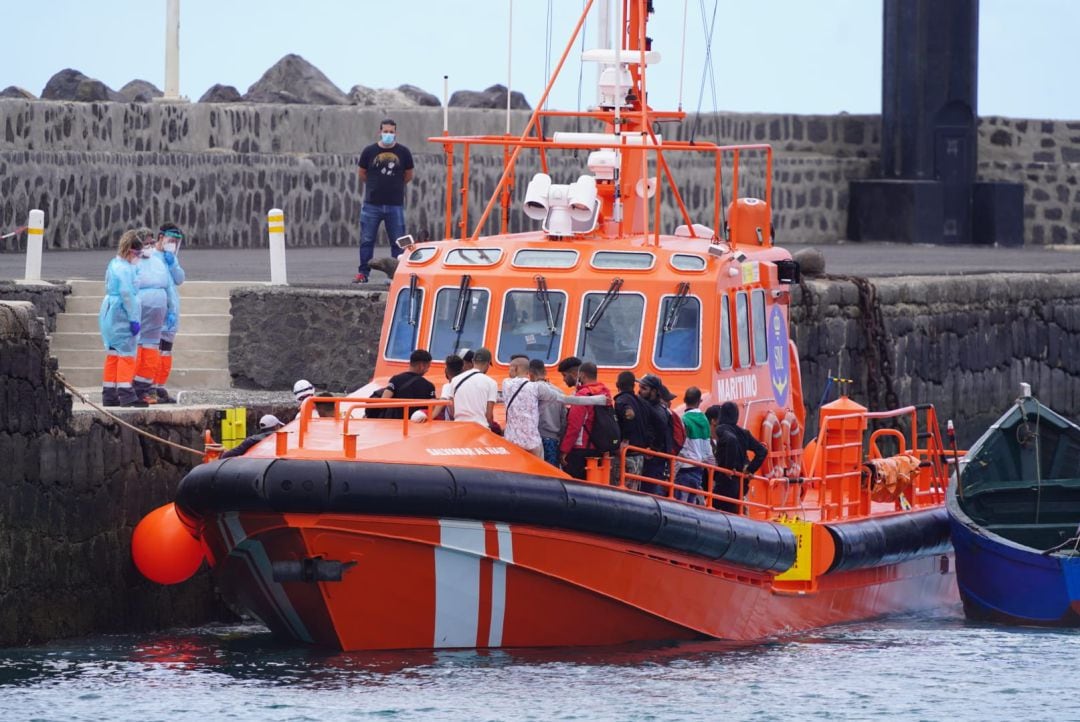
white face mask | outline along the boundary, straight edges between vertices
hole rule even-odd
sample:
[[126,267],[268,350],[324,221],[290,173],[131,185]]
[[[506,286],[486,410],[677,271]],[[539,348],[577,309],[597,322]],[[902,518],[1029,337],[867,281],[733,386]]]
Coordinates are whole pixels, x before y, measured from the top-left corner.
[[141,251],[141,258],[150,258],[152,254],[152,249],[148,247],[144,247]]
[[176,253],[176,243],[171,241],[165,243],[163,248],[165,252]]

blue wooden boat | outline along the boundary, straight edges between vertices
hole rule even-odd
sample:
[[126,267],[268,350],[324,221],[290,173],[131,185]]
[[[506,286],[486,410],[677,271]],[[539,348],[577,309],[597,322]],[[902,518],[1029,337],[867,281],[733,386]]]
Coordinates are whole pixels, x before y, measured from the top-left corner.
[[1050,626],[1080,626],[1080,427],[1038,402],[1024,385],[1023,396],[974,444],[962,461],[959,483],[949,483],[947,502],[960,594],[967,618],[1016,624]]

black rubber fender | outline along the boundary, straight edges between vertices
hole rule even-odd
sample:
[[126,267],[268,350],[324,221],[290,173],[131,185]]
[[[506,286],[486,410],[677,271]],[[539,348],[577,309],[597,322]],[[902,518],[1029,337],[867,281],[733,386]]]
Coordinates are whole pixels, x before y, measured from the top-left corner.
[[943,506],[934,509],[848,522],[829,523],[826,527],[835,542],[836,552],[833,562],[826,573],[874,567],[950,551],[951,545],[947,512]]
[[336,461],[236,457],[198,466],[181,481],[176,502],[189,517],[222,512],[341,513],[470,519],[565,529],[667,548],[760,571],[786,571],[795,561],[796,540],[792,531],[781,525],[738,517],[653,496],[553,477],[487,469],[358,461]]

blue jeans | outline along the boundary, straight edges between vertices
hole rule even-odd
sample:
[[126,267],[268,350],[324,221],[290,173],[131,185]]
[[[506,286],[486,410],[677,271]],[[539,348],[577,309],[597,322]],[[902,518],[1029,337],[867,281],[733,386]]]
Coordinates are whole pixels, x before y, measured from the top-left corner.
[[374,255],[374,248],[380,224],[385,222],[387,233],[389,237],[392,257],[396,258],[401,253],[401,249],[395,244],[396,239],[405,235],[404,206],[378,205],[365,203],[362,208],[360,222],[361,239],[359,253],[359,272],[366,276],[371,274],[369,264]]
[[[685,467],[677,470],[675,480],[675,484],[698,490],[703,489],[703,469],[700,467]],[[689,492],[677,489],[675,493],[676,498],[683,501],[690,501],[697,504],[703,504],[703,497]]]
[[542,441],[544,454],[544,460],[548,463],[558,468],[559,440],[554,438],[542,437]]

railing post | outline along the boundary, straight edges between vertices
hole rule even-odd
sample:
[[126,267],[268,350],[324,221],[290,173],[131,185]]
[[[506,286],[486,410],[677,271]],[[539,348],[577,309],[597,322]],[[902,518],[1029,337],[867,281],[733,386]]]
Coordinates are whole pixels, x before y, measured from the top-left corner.
[[42,260],[44,219],[44,214],[42,210],[35,209],[30,211],[27,227],[27,243],[24,281],[40,281]]
[[280,209],[271,209],[268,214],[268,225],[271,271],[271,285],[287,285],[286,270],[284,212]]

